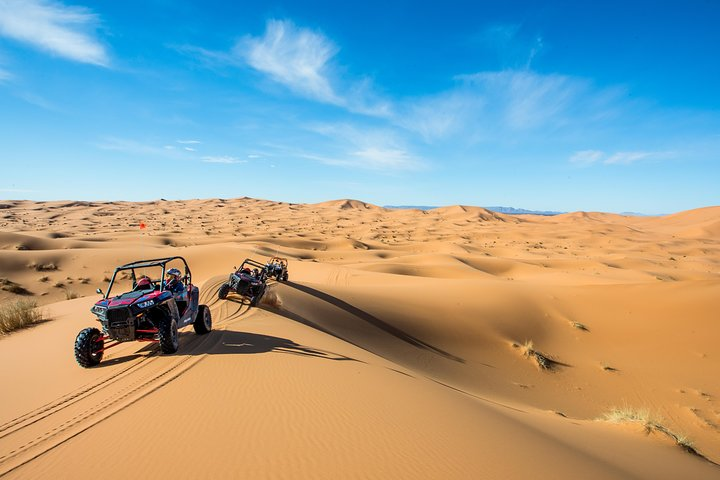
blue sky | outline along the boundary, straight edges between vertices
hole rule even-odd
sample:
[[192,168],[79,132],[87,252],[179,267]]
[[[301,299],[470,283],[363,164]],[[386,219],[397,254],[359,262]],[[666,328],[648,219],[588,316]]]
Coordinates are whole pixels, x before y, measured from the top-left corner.
[[187,2],[166,0],[110,2],[0,0],[0,198],[111,200],[177,199],[246,196],[293,202],[313,202],[352,197],[378,204],[502,205],[544,210],[667,213],[720,203],[720,3],[713,1],[653,2],[459,2],[455,1],[333,2]]

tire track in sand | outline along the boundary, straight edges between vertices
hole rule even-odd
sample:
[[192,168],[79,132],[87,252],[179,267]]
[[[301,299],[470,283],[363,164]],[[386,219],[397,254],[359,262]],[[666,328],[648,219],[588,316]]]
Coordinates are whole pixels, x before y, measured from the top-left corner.
[[223,340],[224,331],[228,324],[252,313],[246,304],[232,301],[218,301],[217,289],[225,277],[216,277],[205,283],[201,290],[201,302],[209,306],[213,317],[213,330],[209,335],[199,336],[184,332],[181,336],[181,347],[177,354],[170,356],[158,355],[157,352],[133,361],[128,367],[55,399],[0,426],[0,477],[10,472],[64,443],[175,380],[195,366],[207,356],[206,352]]

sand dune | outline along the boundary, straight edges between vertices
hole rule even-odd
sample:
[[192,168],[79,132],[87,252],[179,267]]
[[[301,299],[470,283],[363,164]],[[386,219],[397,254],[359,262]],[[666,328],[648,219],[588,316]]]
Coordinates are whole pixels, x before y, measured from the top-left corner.
[[[662,217],[638,217],[579,212],[551,217],[502,215],[478,207],[454,206],[427,211],[386,209],[353,199],[298,205],[243,198],[152,202],[0,202],[0,299],[35,298],[51,321],[0,338],[0,428],[0,475],[8,478],[103,477],[262,478],[720,478],[720,351],[717,347],[720,288],[720,207],[710,207]],[[154,344],[127,343],[109,351],[99,367],[84,370],[75,364],[71,348],[77,331],[95,323],[89,311],[115,266],[137,259],[184,255],[214,319],[214,331],[202,337],[183,330],[178,354],[161,356]],[[215,292],[233,267],[249,256],[262,260],[277,253],[290,259],[290,282],[271,284],[266,303],[253,309],[233,298],[220,302]],[[617,424],[598,419],[615,408],[651,415],[653,422]],[[679,436],[687,436],[698,457],[676,445]]]

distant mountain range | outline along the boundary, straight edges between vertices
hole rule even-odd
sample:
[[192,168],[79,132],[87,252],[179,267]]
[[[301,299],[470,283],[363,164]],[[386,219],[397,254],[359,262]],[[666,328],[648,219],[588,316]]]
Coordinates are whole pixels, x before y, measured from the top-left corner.
[[568,212],[550,211],[539,211],[523,209],[513,208],[515,207],[491,206],[485,207],[488,210],[493,211],[498,213],[509,214],[528,214],[548,216],[558,215],[559,214],[566,213]]
[[[528,214],[550,216],[567,212],[545,211],[538,211],[514,208],[514,207],[491,206],[489,207],[481,207],[488,210],[499,213],[508,214]],[[424,206],[402,205],[398,206],[392,205],[385,205],[384,208],[405,209],[410,209],[429,210],[440,207],[437,206]]]
[[[520,208],[496,206],[481,207],[497,213],[513,215],[526,214],[548,216],[553,216],[569,212],[553,211],[543,211],[529,210]],[[403,209],[410,209],[429,210],[440,207],[437,206],[424,206],[402,205],[398,206],[392,205],[385,205],[384,208]],[[635,212],[620,212],[619,215],[628,216],[663,216],[666,214],[647,214]]]

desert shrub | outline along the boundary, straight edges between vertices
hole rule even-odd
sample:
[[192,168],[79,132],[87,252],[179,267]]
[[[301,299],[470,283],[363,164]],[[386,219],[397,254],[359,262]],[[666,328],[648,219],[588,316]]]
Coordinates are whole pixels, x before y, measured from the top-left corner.
[[0,306],[0,334],[6,334],[15,330],[26,327],[44,320],[42,314],[38,308],[35,300],[22,299],[14,302],[4,304]]
[[53,263],[49,263],[47,264],[38,264],[34,265],[35,270],[38,271],[54,271],[58,269],[57,265]]
[[641,425],[644,429],[646,433],[659,432],[671,438],[675,443],[686,451],[696,455],[702,456],[694,447],[692,442],[684,435],[676,433],[661,423],[661,420],[655,417],[646,409],[636,409],[627,407],[613,408],[599,419],[612,423],[636,423]]
[[521,353],[527,358],[534,360],[539,367],[544,370],[549,370],[559,364],[546,355],[534,349],[534,343],[530,340],[521,345],[514,343],[511,345],[515,348],[519,348]]

